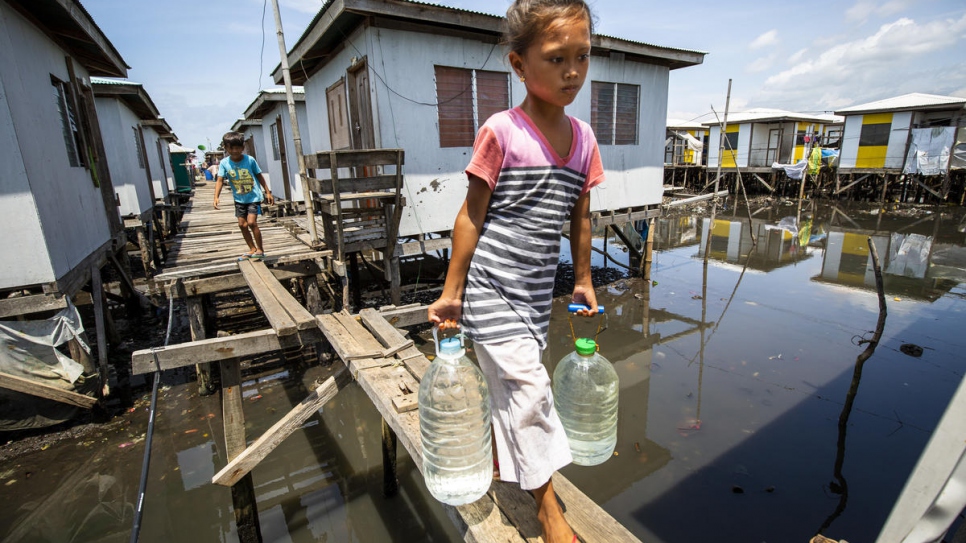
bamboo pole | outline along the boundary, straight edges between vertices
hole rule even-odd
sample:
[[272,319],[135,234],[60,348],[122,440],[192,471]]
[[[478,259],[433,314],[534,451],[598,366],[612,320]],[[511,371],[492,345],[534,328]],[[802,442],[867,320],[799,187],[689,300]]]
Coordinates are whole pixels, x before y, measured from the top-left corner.
[[[718,161],[716,177],[714,184],[714,193],[718,192],[721,175],[723,156],[722,154],[727,126],[727,122],[730,105],[730,100],[732,84],[732,79],[729,79],[724,116],[720,127],[719,138]],[[713,202],[709,226],[704,255],[705,262],[710,257],[711,233],[713,229],[715,220],[717,202],[715,197]]]
[[313,246],[318,244],[318,236],[315,221],[314,204],[308,187],[306,169],[296,112],[290,72],[281,18],[278,4],[278,0],[272,0],[280,54],[281,65],[294,143],[299,169],[299,177],[303,192],[303,196],[306,209],[308,227]]

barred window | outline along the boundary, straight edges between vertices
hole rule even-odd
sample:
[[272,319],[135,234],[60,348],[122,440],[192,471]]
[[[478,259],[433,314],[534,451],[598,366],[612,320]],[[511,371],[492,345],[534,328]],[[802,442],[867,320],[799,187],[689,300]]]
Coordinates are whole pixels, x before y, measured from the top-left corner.
[[435,72],[440,144],[441,147],[468,147],[473,145],[477,130],[491,115],[509,108],[510,101],[508,73],[439,66],[435,66]]
[[138,164],[141,169],[145,169],[144,156],[144,150],[142,146],[142,142],[141,137],[139,131],[137,127],[132,127],[134,134],[135,145],[137,157]]
[[634,85],[593,81],[591,87],[592,94],[591,101],[591,124],[599,145],[636,145],[638,141],[640,85]]
[[270,126],[270,134],[272,147],[273,157],[276,161],[280,160],[280,143],[279,145],[280,138],[279,129],[280,129],[278,121]]
[[74,167],[78,167],[83,165],[80,159],[81,141],[78,121],[70,95],[65,82],[59,80],[51,75],[51,83],[54,88],[54,97],[62,123],[62,131],[66,149],[70,166]]

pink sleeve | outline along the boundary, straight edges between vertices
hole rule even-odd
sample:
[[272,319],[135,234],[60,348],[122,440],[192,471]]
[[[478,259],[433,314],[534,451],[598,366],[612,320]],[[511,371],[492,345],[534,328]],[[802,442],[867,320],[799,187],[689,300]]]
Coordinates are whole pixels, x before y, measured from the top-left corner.
[[605,177],[599,150],[596,140],[594,140],[592,150],[590,154],[590,158],[587,176],[581,194],[582,195],[590,191],[590,189],[598,185],[604,181]]
[[473,149],[473,155],[470,162],[465,171],[466,175],[473,175],[480,178],[486,182],[492,191],[495,187],[504,161],[504,152],[493,130],[489,126],[484,126],[478,132]]

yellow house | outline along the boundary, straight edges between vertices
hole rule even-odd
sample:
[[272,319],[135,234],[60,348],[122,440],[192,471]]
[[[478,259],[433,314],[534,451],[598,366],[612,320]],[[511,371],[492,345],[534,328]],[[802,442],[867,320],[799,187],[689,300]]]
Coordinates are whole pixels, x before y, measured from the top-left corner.
[[[835,113],[845,117],[845,125],[840,152],[838,176],[839,193],[871,177],[875,185],[883,179],[883,196],[892,180],[903,174],[913,174],[920,186],[937,197],[944,199],[946,189],[935,189],[919,177],[944,176],[948,170],[950,150],[955,144],[958,133],[966,123],[964,116],[965,98],[917,93],[903,95],[841,109]],[[901,198],[906,198],[907,192],[904,186]]]
[[838,139],[835,134],[842,120],[835,115],[798,113],[775,109],[758,108],[729,115],[726,128],[723,148],[719,151],[720,125],[717,120],[702,123],[709,129],[708,162],[709,167],[717,167],[720,156],[722,169],[739,168],[762,172],[770,171],[774,163],[791,164],[804,158],[805,147],[826,143],[826,139]]

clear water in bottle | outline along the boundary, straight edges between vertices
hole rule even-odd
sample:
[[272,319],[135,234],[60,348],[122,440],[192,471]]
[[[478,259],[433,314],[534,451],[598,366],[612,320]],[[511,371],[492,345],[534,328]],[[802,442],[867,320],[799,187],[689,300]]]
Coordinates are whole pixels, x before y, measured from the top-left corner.
[[441,502],[455,506],[473,502],[483,496],[490,487],[493,475],[491,436],[491,424],[488,391],[482,372],[465,356],[465,350],[459,337],[453,337],[437,342],[437,356],[421,380],[418,397],[424,480],[432,495]]
[[612,365],[607,359],[597,353],[595,342],[588,338],[580,338],[575,341],[575,350],[562,359],[554,371],[552,388],[556,409],[566,432],[575,464],[589,466],[600,464],[612,456],[617,440],[617,428],[619,383],[617,374]]

